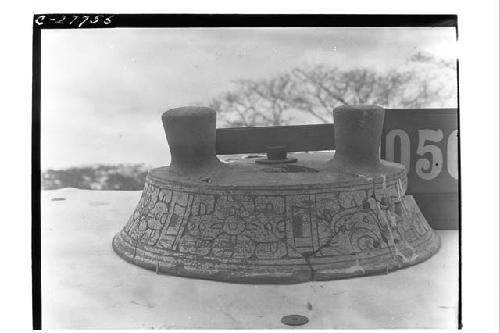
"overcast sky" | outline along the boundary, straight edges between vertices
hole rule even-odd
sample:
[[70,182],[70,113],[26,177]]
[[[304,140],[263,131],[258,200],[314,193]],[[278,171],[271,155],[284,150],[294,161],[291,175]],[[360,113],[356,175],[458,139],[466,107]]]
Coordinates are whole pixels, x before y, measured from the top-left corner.
[[264,78],[302,64],[330,63],[342,67],[366,66],[381,70],[401,64],[416,51],[424,51],[443,58],[457,57],[454,28],[245,28],[189,29],[119,29],[42,30],[41,77],[42,169],[106,163],[144,163],[154,166],[166,165],[171,161],[160,118],[161,113],[169,108],[207,102],[213,97],[231,88],[231,80],[245,78]]

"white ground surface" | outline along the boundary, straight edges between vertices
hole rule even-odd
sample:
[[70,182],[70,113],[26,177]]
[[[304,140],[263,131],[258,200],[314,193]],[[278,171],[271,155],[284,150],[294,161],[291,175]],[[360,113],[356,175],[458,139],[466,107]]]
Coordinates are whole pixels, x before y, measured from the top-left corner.
[[[114,253],[111,246],[112,237],[123,227],[139,199],[141,192],[116,192],[64,189],[42,192],[42,253],[41,269],[42,289],[42,327],[71,329],[146,328],[163,329],[174,328],[288,328],[280,322],[282,315],[299,314],[309,317],[309,323],[303,328],[456,328],[458,309],[458,231],[441,231],[442,247],[436,255],[424,263],[385,275],[324,282],[312,282],[295,285],[243,285],[158,275],[125,262]],[[53,201],[54,198],[66,198],[60,201]]]

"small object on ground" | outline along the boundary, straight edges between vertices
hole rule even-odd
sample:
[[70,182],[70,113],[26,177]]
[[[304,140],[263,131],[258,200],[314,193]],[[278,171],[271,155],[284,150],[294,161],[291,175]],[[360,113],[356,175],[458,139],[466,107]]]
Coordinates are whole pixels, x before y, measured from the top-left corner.
[[65,201],[66,199],[67,198],[59,197],[55,197],[50,200],[52,201]]
[[281,322],[286,325],[291,326],[300,326],[305,324],[309,322],[309,320],[306,316],[298,315],[288,315],[283,317],[282,316]]

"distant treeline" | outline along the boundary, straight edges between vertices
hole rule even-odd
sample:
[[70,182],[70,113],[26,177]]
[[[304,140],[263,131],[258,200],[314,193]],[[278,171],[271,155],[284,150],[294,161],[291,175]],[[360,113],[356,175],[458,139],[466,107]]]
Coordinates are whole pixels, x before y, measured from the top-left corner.
[[142,164],[127,165],[119,164],[117,165],[103,165],[80,167],[76,167],[60,170],[56,170],[50,169],[42,171],[42,190],[49,190],[63,188],[73,188],[97,190],[142,190],[144,186],[145,180],[149,167]]

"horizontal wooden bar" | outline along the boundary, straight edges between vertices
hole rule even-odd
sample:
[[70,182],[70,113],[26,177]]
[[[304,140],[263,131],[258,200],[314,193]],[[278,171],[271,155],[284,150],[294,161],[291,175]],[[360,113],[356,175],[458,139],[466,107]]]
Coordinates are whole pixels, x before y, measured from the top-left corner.
[[[221,155],[253,153],[264,153],[267,147],[277,145],[283,145],[287,146],[287,151],[292,152],[331,150],[335,149],[334,142],[334,124],[315,124],[313,125],[279,126],[263,127],[252,127],[220,128],[216,130],[216,154]],[[412,124],[415,119],[424,118],[445,114],[456,115],[458,109],[386,109],[385,118],[387,123],[392,123],[391,118],[396,118],[404,125]]]
[[316,124],[314,125],[280,126],[266,127],[219,128],[216,132],[216,154],[221,155],[252,153],[265,153],[268,146],[285,145],[288,152],[297,152],[327,150],[334,149],[334,139],[333,124]]

